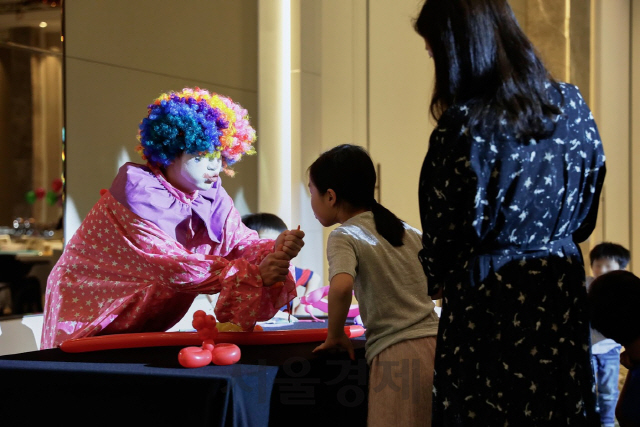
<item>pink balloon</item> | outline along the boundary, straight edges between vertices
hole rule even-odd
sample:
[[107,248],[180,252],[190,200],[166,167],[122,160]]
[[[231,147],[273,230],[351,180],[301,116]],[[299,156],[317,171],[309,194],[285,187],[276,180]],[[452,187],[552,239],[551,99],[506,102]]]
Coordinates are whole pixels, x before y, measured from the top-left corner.
[[[311,311],[310,307],[316,308],[326,313],[328,312],[328,302],[322,299],[327,296],[329,292],[330,286],[325,286],[315,290],[308,294],[300,298],[300,304],[305,305],[305,311],[311,315],[314,320],[317,320]],[[358,304],[351,304],[348,313],[348,317],[357,317],[360,313]]]
[[214,346],[212,353],[212,362],[217,365],[230,365],[236,363],[240,360],[241,354],[240,348],[237,345],[229,343],[220,343]]
[[202,348],[209,351],[213,351],[215,344],[213,340],[205,340],[203,343]]
[[202,367],[208,365],[212,360],[212,353],[209,349],[204,349],[201,347],[186,347],[181,350],[178,355],[178,360],[180,364],[184,367],[189,368],[193,368]]

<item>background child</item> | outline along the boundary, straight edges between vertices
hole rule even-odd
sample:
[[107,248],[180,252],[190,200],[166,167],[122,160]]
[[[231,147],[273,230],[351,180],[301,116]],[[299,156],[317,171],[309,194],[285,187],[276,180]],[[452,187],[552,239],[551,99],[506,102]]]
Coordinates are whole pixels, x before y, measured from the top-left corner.
[[[253,213],[242,216],[242,220],[245,226],[256,231],[261,239],[274,239],[283,232],[288,229],[285,223],[281,218],[274,214],[273,213]],[[321,276],[311,270],[298,267],[294,267],[294,278],[296,285],[297,297],[291,301],[292,313],[295,316],[304,316],[308,315],[305,307],[300,305],[300,298],[305,295],[323,286]],[[321,316],[326,314],[311,306],[312,313],[316,316]],[[280,310],[289,312],[289,304]]]
[[[597,409],[600,414],[602,427],[613,427],[615,423],[615,409],[619,394],[618,385],[620,366],[620,359],[621,345],[610,338],[605,338],[598,330],[591,328],[592,362],[596,384],[597,402]],[[630,259],[630,252],[621,245],[608,242],[604,242],[595,246],[590,252],[590,265],[594,277],[587,277],[587,287],[595,279],[606,273],[612,271],[625,269]]]
[[637,306],[640,299],[640,278],[629,272],[617,270],[598,276],[592,283],[588,292],[588,300],[592,326],[605,336],[623,345],[625,349],[620,358],[623,365],[629,369],[622,391],[619,397],[615,413],[620,427],[640,426],[640,311]]
[[328,338],[313,352],[340,347],[346,349],[353,360],[354,350],[343,329],[354,289],[367,337],[365,350],[367,361],[370,366],[368,415],[368,426],[410,425],[430,425],[433,369],[438,320],[432,299],[428,296],[427,282],[417,255],[421,247],[421,233],[403,222],[374,200],[376,175],[373,163],[364,148],[351,145],[340,145],[322,154],[309,168],[309,184],[312,208],[316,217],[323,226],[328,227],[338,223],[343,224],[330,233],[327,246],[330,284]]

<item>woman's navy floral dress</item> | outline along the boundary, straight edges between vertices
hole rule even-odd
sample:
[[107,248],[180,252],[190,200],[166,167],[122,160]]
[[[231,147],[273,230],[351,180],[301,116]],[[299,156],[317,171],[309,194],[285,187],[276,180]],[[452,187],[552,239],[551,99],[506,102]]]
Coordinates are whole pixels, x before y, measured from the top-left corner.
[[432,135],[420,179],[420,203],[424,248],[420,255],[432,292],[442,288],[444,297],[439,329],[435,366],[433,426],[455,426],[459,425],[500,426],[598,425],[593,392],[583,257],[575,242],[585,241],[594,228],[599,196],[605,173],[605,159],[598,131],[591,112],[576,87],[561,83],[548,88],[551,98],[561,109],[552,137],[542,140],[518,141],[515,137],[503,134],[474,134],[467,130],[465,105],[451,107],[444,113]]

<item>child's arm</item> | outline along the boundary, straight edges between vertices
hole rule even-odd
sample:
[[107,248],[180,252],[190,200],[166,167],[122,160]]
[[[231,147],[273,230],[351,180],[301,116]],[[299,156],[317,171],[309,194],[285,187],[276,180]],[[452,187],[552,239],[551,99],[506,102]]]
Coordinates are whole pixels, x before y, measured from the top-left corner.
[[354,279],[350,274],[344,273],[338,273],[330,280],[330,288],[328,296],[329,307],[328,320],[328,333],[327,338],[324,343],[314,349],[313,352],[341,347],[347,350],[351,359],[355,359],[353,346],[351,342],[344,332],[344,327],[348,313],[352,300],[352,296]]

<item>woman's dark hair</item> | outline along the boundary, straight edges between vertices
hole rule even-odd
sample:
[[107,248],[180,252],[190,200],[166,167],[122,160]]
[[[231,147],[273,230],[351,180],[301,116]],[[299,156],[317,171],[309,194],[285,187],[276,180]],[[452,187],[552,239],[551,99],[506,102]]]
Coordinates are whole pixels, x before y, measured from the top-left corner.
[[537,55],[533,46],[520,28],[507,0],[426,0],[419,15],[414,22],[414,28],[427,42],[433,54],[436,77],[431,103],[431,114],[438,121],[446,109],[454,105],[465,105],[469,110],[469,129],[487,128],[493,130],[509,130],[522,140],[547,137],[553,130],[549,120],[561,113],[560,108],[551,102],[547,93],[548,85],[557,85]]
[[365,149],[359,146],[344,144],[333,148],[323,153],[309,168],[309,176],[312,183],[323,196],[330,188],[336,193],[336,203],[346,204],[355,209],[370,209],[373,214],[377,232],[391,244],[396,247],[402,246],[405,231],[403,222],[390,211],[377,202],[374,197],[376,174],[373,162]]
[[590,284],[588,292],[588,305],[591,323],[592,327],[600,332],[605,336],[625,346],[640,338],[640,311],[637,307],[640,296],[640,279],[632,273],[624,270],[614,270],[598,277]]
[[274,214],[268,213],[255,213],[253,214],[246,214],[241,218],[244,225],[253,230],[257,231],[272,230],[279,232],[287,231],[287,226],[281,218]]
[[618,244],[610,242],[603,242],[593,247],[589,254],[590,260],[590,265],[593,265],[594,261],[602,259],[610,259],[615,261],[619,266],[622,269],[626,268],[630,260],[630,253],[628,249]]

